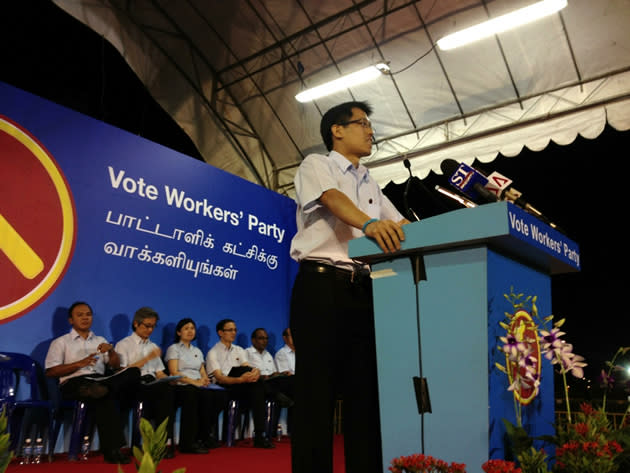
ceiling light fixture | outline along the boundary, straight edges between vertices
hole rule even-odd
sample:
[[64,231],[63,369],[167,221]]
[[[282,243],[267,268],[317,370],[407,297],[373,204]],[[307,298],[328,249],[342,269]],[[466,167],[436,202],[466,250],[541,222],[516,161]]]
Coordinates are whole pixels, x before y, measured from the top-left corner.
[[534,4],[495,18],[446,36],[436,42],[441,50],[447,50],[471,43],[478,40],[521,26],[557,12],[567,6],[567,0],[543,0]]
[[314,87],[301,92],[295,96],[296,100],[302,103],[311,101],[334,93],[375,79],[390,71],[389,65],[383,63],[379,63],[341,77],[332,81]]

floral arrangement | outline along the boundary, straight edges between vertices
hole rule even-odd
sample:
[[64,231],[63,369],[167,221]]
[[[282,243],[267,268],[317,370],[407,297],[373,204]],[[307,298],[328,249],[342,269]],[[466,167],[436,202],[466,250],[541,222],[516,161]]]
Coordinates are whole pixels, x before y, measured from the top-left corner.
[[[602,370],[600,377],[600,386],[605,389],[602,407],[598,409],[583,403],[579,412],[572,415],[567,377],[568,373],[582,379],[586,363],[582,357],[573,353],[573,346],[562,338],[566,333],[560,330],[566,319],[561,319],[549,327],[553,320],[552,314],[541,320],[536,306],[536,296],[516,295],[512,289],[505,297],[515,309],[515,314],[506,314],[507,321],[500,324],[507,332],[506,337],[500,337],[502,345],[497,348],[506,355],[506,365],[496,364],[497,368],[508,375],[510,379],[508,390],[513,392],[515,401],[516,427],[504,420],[507,432],[512,442],[516,457],[523,473],[548,473],[547,456],[543,449],[536,449],[521,424],[521,404],[523,390],[528,390],[536,395],[540,384],[538,360],[533,354],[538,345],[542,357],[550,361],[562,378],[564,397],[567,414],[567,422],[556,425],[556,436],[544,436],[539,439],[556,446],[554,472],[571,473],[607,473],[619,471],[622,459],[627,456],[630,445],[630,429],[624,425],[629,406],[618,430],[613,429],[606,413],[606,393],[615,385],[613,374],[622,368],[616,363],[630,348],[619,348],[612,361],[607,362],[608,370]],[[527,308],[536,321],[534,330],[515,329],[514,321],[518,314]]]
[[466,473],[465,464],[453,463],[449,464],[443,460],[437,459],[427,455],[421,454],[415,454],[408,456],[402,456],[392,460],[389,469],[392,473]]
[[[511,303],[515,310],[514,314],[506,313],[506,322],[499,322],[507,332],[506,336],[499,338],[503,345],[497,348],[506,354],[506,364],[495,363],[496,368],[508,375],[511,382],[508,388],[514,395],[516,420],[518,427],[522,426],[521,406],[537,396],[540,383],[540,357],[533,356],[533,352],[537,349],[542,356],[556,366],[563,379],[566,403],[569,421],[571,420],[571,411],[568,394],[567,373],[579,378],[584,376],[583,368],[587,365],[582,357],[573,353],[573,346],[561,338],[565,333],[560,330],[566,319],[562,319],[554,323],[552,327],[547,327],[553,320],[553,315],[548,316],[541,320],[536,306],[537,296],[525,296],[521,293],[515,294],[512,287],[510,293],[503,296]],[[531,393],[523,403],[524,391]],[[523,321],[529,319],[529,324]]]
[[485,473],[522,473],[521,468],[516,467],[514,462],[497,459],[492,459],[485,462],[482,466],[482,468]]
[[617,441],[612,439],[613,432],[605,412],[601,409],[594,409],[590,404],[582,403],[580,412],[576,414],[574,422],[559,426],[557,436],[559,445],[556,450],[556,470],[560,472],[577,473],[607,473],[617,471],[619,466],[615,461],[624,449]]
[[[597,409],[586,403],[581,404],[580,411],[572,415],[567,375],[583,378],[586,365],[584,358],[574,353],[572,345],[563,339],[565,332],[561,331],[565,318],[553,323],[553,314],[541,319],[536,305],[537,297],[518,294],[511,287],[510,294],[504,295],[514,308],[514,314],[505,313],[506,319],[499,324],[506,330],[506,335],[499,338],[499,351],[505,355],[505,364],[498,363],[494,365],[509,378],[508,391],[512,392],[515,409],[516,425],[504,419],[507,434],[510,439],[517,462],[495,459],[489,460],[482,465],[484,473],[591,473],[609,473],[630,471],[630,425],[626,422],[630,404],[626,409],[619,427],[613,428],[606,412],[606,395],[615,386],[616,380],[614,375],[622,370],[619,360],[630,351],[630,347],[620,348],[600,376],[600,386],[604,391],[602,406]],[[534,447],[534,439],[529,436],[522,425],[522,406],[531,402],[539,393],[540,385],[541,361],[548,359],[562,378],[567,421],[556,426],[556,435],[536,438],[556,447],[555,456],[550,458],[543,448]],[[448,463],[430,456],[417,454],[395,458],[388,469],[393,473],[465,473],[465,464]],[[630,393],[630,381],[625,388]],[[550,470],[549,462],[556,460]]]

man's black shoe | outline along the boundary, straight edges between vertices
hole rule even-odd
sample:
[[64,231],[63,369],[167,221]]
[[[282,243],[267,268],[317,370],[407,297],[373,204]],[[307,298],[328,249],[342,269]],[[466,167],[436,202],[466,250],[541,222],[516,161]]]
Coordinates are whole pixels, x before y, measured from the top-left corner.
[[165,459],[171,459],[175,457],[175,448],[171,445],[166,448],[166,452],[164,456]]
[[131,462],[131,458],[127,455],[119,451],[111,451],[104,454],[104,460],[106,463],[121,464],[128,464]]
[[209,453],[209,450],[205,447],[204,446],[199,444],[200,443],[196,443],[192,445],[187,447],[188,446],[180,446],[179,451],[180,449],[180,453],[191,454],[205,454]]
[[79,397],[87,399],[99,399],[105,397],[108,393],[109,389],[105,386],[97,383],[92,383],[79,386]]
[[221,442],[217,440],[214,436],[210,436],[208,439],[202,442],[203,446],[209,449],[215,449],[221,447]]
[[270,440],[265,437],[255,437],[253,446],[256,448],[271,449],[275,448],[275,446]]

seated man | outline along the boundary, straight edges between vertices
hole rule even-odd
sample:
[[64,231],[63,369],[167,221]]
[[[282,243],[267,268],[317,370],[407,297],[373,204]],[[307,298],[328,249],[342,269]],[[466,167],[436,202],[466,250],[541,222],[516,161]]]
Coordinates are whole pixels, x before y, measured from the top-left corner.
[[[253,410],[254,430],[254,446],[258,448],[274,448],[273,442],[265,436],[265,389],[260,376],[260,371],[256,368],[249,367],[246,353],[243,348],[233,344],[236,337],[237,329],[234,321],[230,319],[223,319],[217,323],[216,328],[219,340],[209,351],[206,357],[206,372],[220,385],[226,388],[232,398],[247,402]],[[237,369],[246,367],[249,369]]]
[[59,378],[61,395],[66,399],[85,401],[93,411],[105,462],[110,463],[130,463],[130,457],[120,452],[120,448],[126,444],[120,417],[115,400],[119,398],[121,392],[140,382],[140,372],[139,368],[129,368],[112,377],[104,377],[106,366],[116,371],[120,365],[119,355],[109,343],[102,337],[95,335],[91,330],[93,315],[91,307],[86,302],[76,302],[69,308],[69,322],[72,327],[69,333],[52,341],[45,360],[46,376]]
[[[252,346],[246,349],[248,360],[250,365],[260,370],[261,377],[265,382],[265,387],[266,397],[275,401],[277,406],[291,408],[293,404],[294,378],[287,373],[280,372],[271,354],[267,351],[268,339],[268,334],[264,328],[257,328],[252,332],[251,339]],[[292,408],[288,412],[287,422],[289,431],[291,430],[291,414]],[[274,425],[278,422],[279,410],[277,408],[273,419]]]
[[290,375],[295,375],[295,348],[290,328],[286,328],[282,334],[285,345],[276,352],[274,359],[277,369],[281,374]]
[[268,334],[264,328],[257,328],[252,332],[251,339],[252,345],[246,349],[249,365],[260,370],[261,378],[266,382],[266,391],[269,397],[275,400],[283,407],[290,407],[293,403],[291,399],[293,390],[293,386],[292,379],[280,373],[271,354],[267,351],[268,339]]
[[[141,383],[136,390],[128,395],[134,400],[143,402],[143,409],[146,417],[154,419],[156,429],[168,416],[167,437],[173,440],[173,428],[175,413],[174,387],[166,382],[154,384],[149,384],[158,379],[166,378],[165,367],[161,359],[161,350],[155,343],[151,342],[149,338],[156,326],[159,319],[157,312],[148,307],[142,307],[136,311],[132,323],[133,333],[117,343],[115,348],[120,357],[122,367],[135,367],[140,369]],[[166,453],[166,458],[171,458],[175,455],[172,444]]]

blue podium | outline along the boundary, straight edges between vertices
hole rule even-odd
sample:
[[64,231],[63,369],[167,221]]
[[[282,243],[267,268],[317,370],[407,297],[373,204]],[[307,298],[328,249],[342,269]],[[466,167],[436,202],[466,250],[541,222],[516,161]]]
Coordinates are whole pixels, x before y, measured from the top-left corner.
[[[350,241],[350,257],[372,264],[380,411],[384,472],[396,456],[424,453],[448,462],[466,463],[468,472],[481,472],[481,465],[489,458],[503,458],[505,443],[503,417],[514,423],[514,404],[507,376],[495,368],[495,361],[505,362],[505,358],[496,349],[498,338],[506,333],[498,324],[512,308],[504,296],[513,287],[515,292],[538,296],[537,306],[542,317],[551,314],[551,275],[580,270],[579,249],[575,242],[510,203],[500,202],[472,208],[465,208],[406,225],[404,241],[400,252],[385,256],[373,241],[363,238]],[[553,434],[554,410],[553,371],[545,359],[542,364],[540,395],[524,410],[524,426],[532,435]],[[432,413],[420,414],[414,389],[413,376],[427,378]],[[427,280],[416,281],[413,265],[419,255],[423,256]]]

